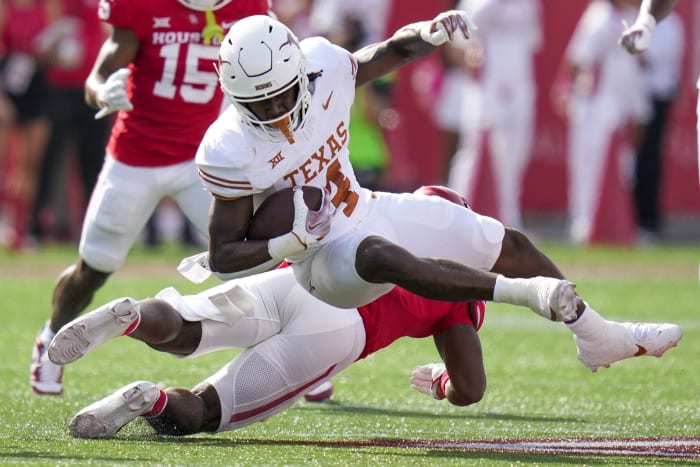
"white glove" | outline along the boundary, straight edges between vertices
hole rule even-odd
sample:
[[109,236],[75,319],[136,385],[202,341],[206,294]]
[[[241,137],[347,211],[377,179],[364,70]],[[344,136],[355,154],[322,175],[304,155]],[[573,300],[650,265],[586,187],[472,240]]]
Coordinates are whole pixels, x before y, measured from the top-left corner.
[[427,395],[432,397],[437,400],[441,400],[445,398],[445,389],[450,380],[444,364],[437,363],[414,367],[410,381],[412,388]]
[[177,269],[185,278],[196,284],[202,283],[210,277],[212,273],[208,259],[208,251],[205,251],[186,258],[182,259]]
[[645,51],[649,46],[656,23],[656,18],[647,11],[641,11],[635,22],[632,26],[628,26],[624,20],[623,23],[625,29],[617,42],[629,52],[633,54],[639,53]]
[[304,200],[302,186],[295,186],[293,192],[294,211],[295,209],[292,231],[277,237],[268,240],[268,251],[272,259],[281,260],[306,250],[324,238],[329,232],[331,224],[330,194],[324,189],[321,206],[317,212],[309,210]]
[[94,115],[94,119],[100,119],[114,112],[121,110],[131,111],[134,108],[128,98],[126,90],[126,82],[131,70],[127,68],[121,68],[110,75],[106,81],[97,89],[96,97],[99,104],[102,108]]
[[228,273],[224,273],[212,271],[209,262],[209,253],[207,251],[182,259],[177,268],[178,272],[190,281],[196,284],[202,283],[214,274],[220,279],[226,281],[238,278],[245,277],[267,271],[279,266],[280,261],[273,259],[247,269]]
[[431,21],[421,28],[420,33],[422,39],[430,44],[434,46],[439,46],[450,40],[454,40],[454,34],[457,29],[461,30],[465,38],[469,39],[471,31],[478,29],[477,27],[464,11],[456,10],[452,10],[441,13]]

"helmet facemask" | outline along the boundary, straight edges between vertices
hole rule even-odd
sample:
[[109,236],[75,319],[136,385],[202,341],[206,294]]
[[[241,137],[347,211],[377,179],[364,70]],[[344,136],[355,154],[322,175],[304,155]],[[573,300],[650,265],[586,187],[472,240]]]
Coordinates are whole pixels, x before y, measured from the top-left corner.
[[[222,90],[240,114],[242,121],[265,139],[274,142],[287,141],[291,144],[295,142],[294,133],[304,126],[311,95],[309,88],[309,80],[305,68],[305,62],[298,41],[292,32],[282,24],[265,16],[254,16],[242,20],[232,27],[221,46],[217,70]],[[249,104],[276,97],[295,88],[298,90],[294,105],[282,115],[268,120],[261,119],[250,109]]]

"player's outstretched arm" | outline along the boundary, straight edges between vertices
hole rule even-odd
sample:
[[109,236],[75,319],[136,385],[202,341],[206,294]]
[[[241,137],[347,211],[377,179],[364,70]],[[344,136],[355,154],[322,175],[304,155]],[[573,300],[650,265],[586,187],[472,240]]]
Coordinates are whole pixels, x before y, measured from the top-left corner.
[[357,86],[370,82],[386,74],[396,70],[406,64],[430,54],[439,46],[454,39],[455,35],[460,34],[469,39],[470,32],[477,28],[463,10],[450,10],[440,14],[432,20],[409,24],[396,31],[392,37],[383,42],[372,44],[357,51],[354,55],[358,62],[358,69],[356,82]]

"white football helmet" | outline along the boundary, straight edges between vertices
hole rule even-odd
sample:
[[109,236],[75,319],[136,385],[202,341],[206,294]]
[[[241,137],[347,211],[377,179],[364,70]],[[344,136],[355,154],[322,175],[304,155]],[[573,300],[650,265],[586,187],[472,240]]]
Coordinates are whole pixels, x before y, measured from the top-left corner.
[[[217,70],[222,90],[231,100],[245,123],[272,141],[285,141],[294,142],[293,133],[304,125],[311,96],[305,62],[298,39],[289,28],[272,18],[262,15],[256,15],[242,19],[232,26],[221,45]],[[299,88],[296,101],[289,111],[273,120],[261,120],[248,107],[248,103],[260,101],[279,95],[295,87]]]
[[212,10],[216,10],[224,6],[233,0],[177,0],[182,4],[187,7],[191,9],[200,11],[204,11],[208,9]]

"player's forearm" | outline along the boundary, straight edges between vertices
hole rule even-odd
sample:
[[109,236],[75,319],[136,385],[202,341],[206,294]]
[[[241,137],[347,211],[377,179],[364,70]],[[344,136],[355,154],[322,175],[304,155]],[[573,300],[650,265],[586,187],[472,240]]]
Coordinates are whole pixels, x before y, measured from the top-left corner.
[[255,268],[260,265],[268,262],[272,259],[269,255],[267,241],[240,241],[221,243],[210,242],[209,255],[209,261],[212,271],[221,274],[231,274]]
[[357,77],[357,85],[364,84],[398,69],[406,64],[428,55],[438,48],[421,39],[420,29],[430,22],[426,21],[407,25],[398,30],[392,37],[382,42],[370,45],[357,51],[354,55],[360,65]]
[[100,107],[98,103],[97,97],[97,90],[99,86],[104,83],[104,80],[100,80],[92,74],[87,78],[85,83],[84,92],[84,96],[86,104],[90,107],[94,109],[99,109]]

